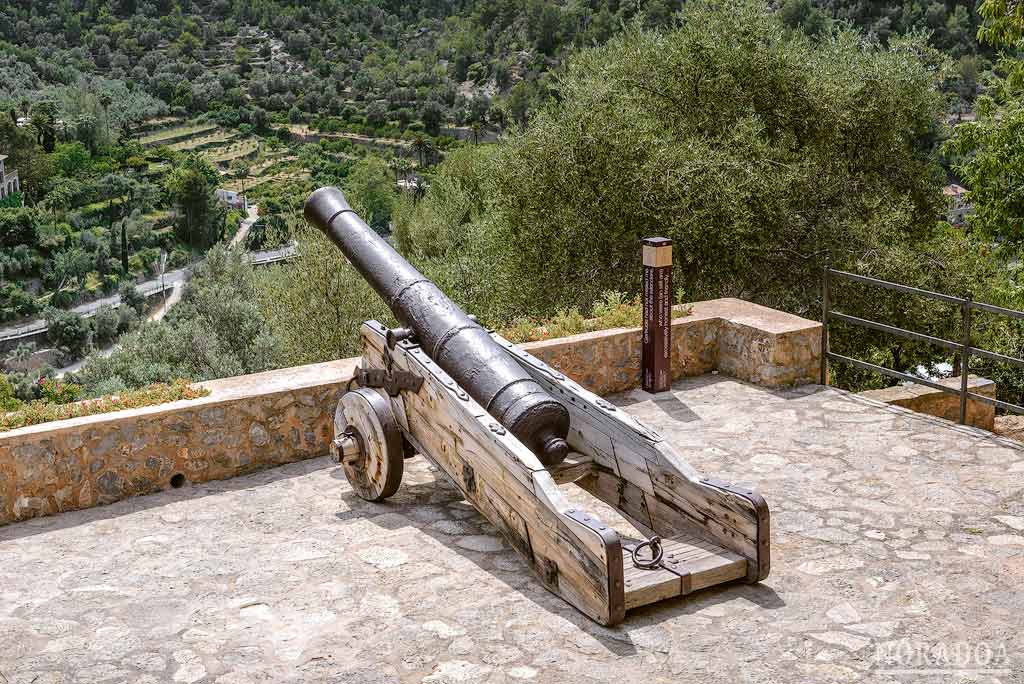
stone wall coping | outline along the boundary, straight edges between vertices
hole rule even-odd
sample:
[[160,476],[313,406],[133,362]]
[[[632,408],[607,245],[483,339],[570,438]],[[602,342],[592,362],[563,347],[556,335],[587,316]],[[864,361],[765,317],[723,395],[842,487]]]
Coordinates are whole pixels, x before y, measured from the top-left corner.
[[[867,390],[857,393],[862,396],[886,403],[917,398],[930,395],[946,394],[934,388],[918,384],[901,384],[886,388],[871,390]],[[996,383],[988,378],[974,375],[968,375],[968,390],[981,390],[978,393],[995,395]],[[940,384],[958,390],[961,384],[961,377],[951,377],[936,381]],[[955,397],[951,393],[949,397]]]
[[154,417],[184,409],[200,409],[232,402],[249,397],[253,398],[315,387],[336,385],[351,378],[360,361],[359,357],[344,359],[196,383],[200,387],[210,390],[210,394],[204,397],[174,401],[155,405],[109,412],[31,425],[0,433],[0,443],[36,434],[58,432],[111,421],[130,421],[143,416]]
[[719,318],[726,321],[754,328],[772,334],[781,334],[805,331],[820,328],[821,323],[792,314],[735,298],[721,298],[684,305],[691,307],[692,313],[688,316],[681,319],[675,319],[673,323],[695,318]]
[[[719,319],[775,335],[819,329],[821,325],[819,322],[735,298],[722,298],[672,307],[675,312],[682,312],[686,307],[690,307],[691,313],[687,315],[673,318],[671,325],[675,326],[704,321]],[[519,346],[527,350],[539,350],[548,347],[568,345],[597,338],[635,332],[642,328],[636,327],[620,327],[586,332],[568,336],[524,343]]]
[[277,393],[283,391],[315,387],[347,381],[352,377],[360,361],[360,356],[332,361],[273,370],[259,373],[202,382],[196,385],[210,390],[211,394],[200,400],[233,400],[243,397]]

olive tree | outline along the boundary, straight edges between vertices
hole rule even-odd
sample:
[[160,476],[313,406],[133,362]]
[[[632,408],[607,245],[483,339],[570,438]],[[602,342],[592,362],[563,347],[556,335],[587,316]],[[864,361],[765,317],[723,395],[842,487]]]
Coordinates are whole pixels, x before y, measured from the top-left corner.
[[[939,176],[930,157],[942,101],[937,88],[940,71],[931,51],[916,42],[896,40],[885,50],[852,31],[839,31],[828,40],[814,40],[788,29],[760,2],[718,3],[700,0],[686,4],[679,29],[667,32],[646,31],[634,26],[605,46],[585,51],[572,58],[556,86],[560,97],[536,113],[523,133],[505,138],[491,162],[479,164],[480,212],[451,212],[437,206],[453,194],[430,192],[415,211],[435,217],[449,215],[455,226],[444,235],[463,234],[451,252],[460,255],[469,245],[486,259],[470,271],[489,283],[472,289],[504,304],[510,314],[548,313],[571,305],[586,309],[606,290],[637,291],[640,238],[659,234],[675,240],[676,282],[694,297],[736,296],[803,313],[817,312],[819,274],[828,257],[838,266],[863,261],[884,242],[904,245],[930,236],[940,210]],[[415,242],[412,253],[429,254],[431,245]],[[435,186],[446,176],[443,164]]]

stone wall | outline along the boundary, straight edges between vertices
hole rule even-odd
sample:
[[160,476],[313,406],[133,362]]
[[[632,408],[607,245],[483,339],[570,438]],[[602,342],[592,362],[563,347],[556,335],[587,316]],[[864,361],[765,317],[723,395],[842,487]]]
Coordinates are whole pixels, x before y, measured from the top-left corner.
[[[716,370],[736,378],[769,387],[780,387],[817,382],[820,373],[821,329],[820,323],[737,299],[719,299],[692,304],[690,315],[674,319],[672,325],[672,368],[674,378],[700,375]],[[640,385],[641,332],[639,328],[622,328],[524,344],[524,348],[597,394],[605,395],[632,389]]]
[[0,434],[0,523],[107,503],[192,482],[220,479],[324,454],[333,432],[333,414],[340,392],[354,371],[356,358],[203,383],[212,393],[207,397],[26,427]]
[[[339,394],[352,375],[358,358],[202,383],[212,392],[204,398],[32,426],[0,434],[0,524],[35,516],[93,506],[188,483],[225,478],[326,453],[333,431],[333,415]],[[820,324],[738,300],[724,299],[694,304],[691,314],[673,321],[673,365],[675,376],[698,375],[717,369],[744,380],[773,387],[811,382],[817,378],[820,343]],[[606,395],[639,386],[640,329],[617,329],[524,345],[534,354],[597,393]]]
[[[922,385],[899,385],[884,389],[861,392],[861,395],[885,403],[900,406],[918,412],[943,418],[959,423],[960,403],[959,396]],[[967,404],[967,424],[991,431],[995,428],[995,407],[984,402],[969,400]],[[968,379],[969,392],[992,398],[996,398],[996,384],[988,379],[972,375]],[[959,377],[940,380],[940,384],[959,390],[961,382]]]

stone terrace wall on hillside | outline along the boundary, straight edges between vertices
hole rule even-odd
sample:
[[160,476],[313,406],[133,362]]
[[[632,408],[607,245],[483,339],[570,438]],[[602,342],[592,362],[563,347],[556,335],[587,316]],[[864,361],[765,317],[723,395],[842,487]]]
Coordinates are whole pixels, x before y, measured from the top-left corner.
[[[212,394],[204,398],[32,426],[0,434],[0,523],[104,504],[186,483],[221,479],[326,453],[333,433],[333,414],[341,391],[352,376],[358,358],[202,383]],[[675,376],[698,375],[717,369],[744,380],[772,387],[811,382],[816,378],[820,348],[819,324],[738,300],[724,299],[694,304],[692,314],[673,322]],[[599,394],[609,394],[639,386],[640,329],[618,329],[525,345],[531,352]]]

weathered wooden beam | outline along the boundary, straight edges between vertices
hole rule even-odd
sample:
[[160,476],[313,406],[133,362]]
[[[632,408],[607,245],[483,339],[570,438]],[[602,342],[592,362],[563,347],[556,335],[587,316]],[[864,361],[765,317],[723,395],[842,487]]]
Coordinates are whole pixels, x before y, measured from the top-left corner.
[[[397,370],[423,380],[418,390],[408,389],[386,399],[406,442],[441,468],[469,502],[505,536],[545,587],[603,625],[612,625],[623,620],[626,610],[743,577],[756,582],[768,572],[768,508],[755,493],[713,480],[703,480],[658,433],[496,335],[495,340],[546,390],[566,406],[573,420],[568,441],[574,452],[562,463],[545,468],[537,456],[482,408],[410,339],[387,343],[386,328],[372,320],[362,328],[364,368]],[[574,483],[610,505],[645,536],[659,535],[664,539],[665,557],[660,567],[647,569],[635,566],[615,530],[567,501],[558,486]],[[336,448],[342,458],[354,448],[341,441]]]
[[[399,343],[390,352],[392,367],[422,376],[425,381],[418,392],[404,392],[391,400],[397,417],[414,448],[437,464],[483,516],[496,526],[528,563],[544,586],[595,620],[607,626],[622,621],[625,612],[621,547],[617,532],[569,505],[551,476],[534,454],[500,425],[450,379],[425,353],[409,341]],[[373,320],[363,326],[363,362],[369,367],[384,368],[385,328]]]
[[761,581],[770,572],[770,514],[764,499],[755,492],[717,480],[702,478],[668,442],[652,429],[495,333],[491,336],[548,392],[563,402],[570,411],[571,425],[568,441],[573,450],[591,458],[598,467],[594,476],[580,479],[579,484],[603,501],[615,507],[634,524],[665,537],[681,534],[694,534],[735,552],[748,560],[748,581]]

